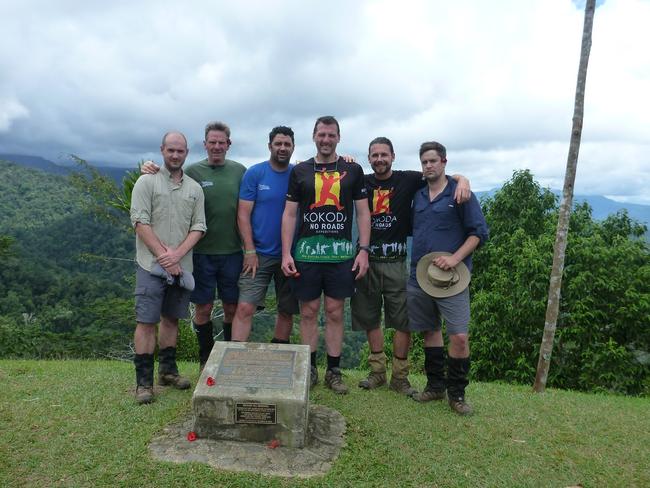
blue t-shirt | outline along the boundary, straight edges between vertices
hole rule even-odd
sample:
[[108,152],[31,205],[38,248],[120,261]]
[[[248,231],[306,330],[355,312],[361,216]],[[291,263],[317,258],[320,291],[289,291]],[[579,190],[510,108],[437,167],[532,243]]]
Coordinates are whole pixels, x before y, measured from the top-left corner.
[[[451,178],[447,176],[448,183],[446,187],[433,201],[429,201],[429,191],[427,186],[416,192],[413,203],[413,234],[411,258],[411,270],[409,283],[417,286],[416,271],[417,264],[421,257],[431,252],[448,252],[453,253],[462,246],[469,236],[477,236],[480,240],[480,246],[488,239],[488,228],[479,203],[473,192],[469,201],[459,205],[454,200],[454,194],[457,183]],[[471,253],[463,261],[471,272],[472,268]]]
[[280,172],[273,169],[268,160],[252,166],[247,170],[242,178],[239,195],[240,199],[254,202],[251,218],[254,245],[259,254],[274,257],[281,257],[281,225],[289,179],[293,165],[290,164],[287,170]]

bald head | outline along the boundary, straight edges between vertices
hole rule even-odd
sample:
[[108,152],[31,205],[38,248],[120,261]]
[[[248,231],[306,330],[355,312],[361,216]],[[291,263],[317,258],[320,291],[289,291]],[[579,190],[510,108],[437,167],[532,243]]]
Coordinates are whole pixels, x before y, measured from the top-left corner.
[[160,150],[164,160],[164,164],[170,173],[180,173],[188,152],[187,145],[187,141],[185,137],[182,133],[175,131],[169,131],[163,137]]
[[180,137],[183,141],[185,145],[186,149],[187,147],[187,140],[183,133],[176,131],[170,131],[166,133],[165,133],[162,139],[161,146],[163,148],[166,144],[167,139],[171,136],[176,137]]

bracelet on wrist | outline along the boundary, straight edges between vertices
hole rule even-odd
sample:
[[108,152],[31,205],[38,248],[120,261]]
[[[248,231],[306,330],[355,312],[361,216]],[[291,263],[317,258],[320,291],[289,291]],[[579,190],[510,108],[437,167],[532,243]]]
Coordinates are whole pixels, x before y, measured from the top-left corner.
[[360,244],[359,249],[359,251],[366,251],[369,255],[370,253],[370,247],[368,246],[361,246]]
[[256,249],[252,249],[254,250],[244,250],[244,254],[247,255],[257,254],[256,253]]

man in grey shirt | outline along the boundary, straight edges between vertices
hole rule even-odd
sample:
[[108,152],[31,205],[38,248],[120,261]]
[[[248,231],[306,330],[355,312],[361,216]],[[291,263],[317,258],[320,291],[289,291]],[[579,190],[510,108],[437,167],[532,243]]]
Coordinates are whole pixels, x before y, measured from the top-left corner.
[[153,401],[154,352],[156,341],[156,324],[160,321],[158,342],[159,346],[159,384],[173,386],[179,389],[188,389],[191,382],[179,375],[176,363],[176,350],[179,318],[187,318],[190,293],[194,287],[192,273],[192,249],[206,231],[203,191],[198,183],[184,175],[182,168],[188,153],[186,137],[178,132],[168,132],[163,138],[161,148],[164,164],[157,174],[140,176],[133,189],[130,216],[136,235],[136,258],[137,262],[135,296],[137,326],[134,334],[136,381],[136,401],[141,404]]

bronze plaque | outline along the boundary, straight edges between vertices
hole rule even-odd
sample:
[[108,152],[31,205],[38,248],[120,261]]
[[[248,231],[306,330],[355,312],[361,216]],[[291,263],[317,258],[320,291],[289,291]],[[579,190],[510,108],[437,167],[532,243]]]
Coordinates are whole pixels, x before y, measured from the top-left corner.
[[276,424],[276,405],[274,404],[248,402],[246,403],[235,403],[235,423],[252,424]]
[[293,388],[293,375],[296,351],[291,351],[227,348],[220,364],[215,381],[218,386],[249,388],[288,389]]

